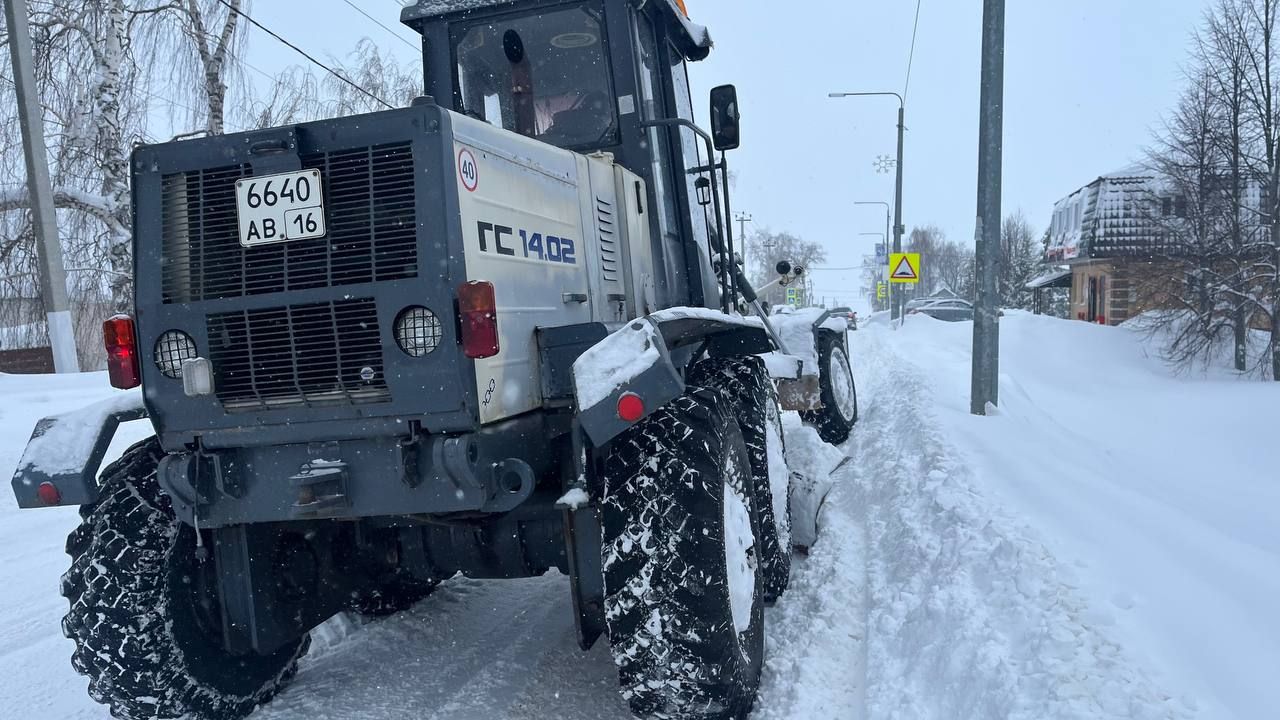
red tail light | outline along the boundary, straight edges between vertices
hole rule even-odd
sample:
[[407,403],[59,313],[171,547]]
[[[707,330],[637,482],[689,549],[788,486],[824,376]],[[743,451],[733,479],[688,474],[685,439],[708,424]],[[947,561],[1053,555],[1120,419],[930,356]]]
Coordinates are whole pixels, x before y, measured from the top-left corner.
[[617,413],[619,417],[626,422],[631,423],[635,423],[644,417],[645,413],[645,406],[642,398],[634,393],[623,393],[617,404]]
[[53,483],[47,481],[40,484],[37,488],[37,496],[42,503],[48,506],[58,506],[61,502],[61,493]]
[[461,339],[465,355],[469,358],[478,359],[496,356],[500,350],[497,321],[495,291],[492,282],[473,281],[464,284],[458,288],[459,311],[461,318]]
[[103,326],[104,343],[107,355],[110,382],[113,387],[120,389],[131,389],[141,385],[139,360],[133,319],[125,315],[116,315],[105,322]]

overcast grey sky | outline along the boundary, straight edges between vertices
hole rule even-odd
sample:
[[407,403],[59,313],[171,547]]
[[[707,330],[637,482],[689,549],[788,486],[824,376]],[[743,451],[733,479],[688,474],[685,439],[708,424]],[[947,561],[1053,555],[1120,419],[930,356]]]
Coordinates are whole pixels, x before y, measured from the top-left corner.
[[[896,101],[891,98],[828,100],[828,91],[903,91],[915,1],[793,0],[686,0],[694,20],[709,26],[717,46],[710,59],[690,67],[699,108],[711,86],[731,82],[738,86],[744,113],[744,145],[729,158],[738,176],[733,208],[751,213],[759,226],[788,231],[827,245],[830,265],[856,265],[878,239],[857,237],[859,232],[883,232],[883,210],[852,206],[853,200],[892,201],[893,175],[877,175],[871,165],[877,155],[894,153]],[[1176,102],[1189,37],[1208,2],[1204,0],[1014,0],[1008,3],[1005,95],[1004,206],[1007,212],[1022,208],[1039,232],[1044,229],[1054,201],[1102,174],[1139,159],[1162,115]],[[905,225],[936,223],[953,239],[973,241],[982,0],[923,0],[907,110]],[[318,56],[342,55],[364,34],[406,60],[414,53],[340,0],[257,0],[253,15]],[[301,61],[259,31],[252,30],[250,60],[264,69]],[[398,0],[352,0],[407,39],[410,32],[397,24]],[[819,290],[856,294],[856,272],[818,275]]]

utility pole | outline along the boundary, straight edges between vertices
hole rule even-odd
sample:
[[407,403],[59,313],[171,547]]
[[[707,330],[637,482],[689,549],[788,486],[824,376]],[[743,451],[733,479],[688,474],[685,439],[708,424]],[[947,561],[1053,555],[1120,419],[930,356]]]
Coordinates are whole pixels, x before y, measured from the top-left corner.
[[[882,238],[883,243],[887,243],[891,233],[890,222],[890,204],[882,201],[855,201],[854,206],[861,205],[865,206],[878,205],[885,207],[885,231]],[[889,276],[888,259],[887,256],[881,269],[882,281],[885,284],[887,293],[890,299],[893,293],[892,284]],[[886,309],[892,310],[891,302],[886,298]],[[880,304],[878,298],[874,306],[879,308]]]
[[53,194],[49,174],[41,107],[35,82],[26,0],[3,0],[9,33],[9,46],[18,103],[18,113],[23,140],[31,216],[36,236],[42,299],[46,311],[55,371],[59,373],[71,373],[79,371],[61,248],[57,229]]
[[998,405],[999,347],[999,328],[998,317],[1000,301],[997,280],[1001,260],[1000,233],[1001,225],[1003,93],[1005,0],[984,0],[982,56],[976,234],[976,299],[973,343],[971,413],[985,416],[988,406]]
[[750,272],[748,256],[748,237],[745,230],[746,223],[753,222],[753,218],[750,214],[743,212],[738,212],[735,219],[740,223],[740,236],[742,240],[742,257],[744,267],[748,273]]

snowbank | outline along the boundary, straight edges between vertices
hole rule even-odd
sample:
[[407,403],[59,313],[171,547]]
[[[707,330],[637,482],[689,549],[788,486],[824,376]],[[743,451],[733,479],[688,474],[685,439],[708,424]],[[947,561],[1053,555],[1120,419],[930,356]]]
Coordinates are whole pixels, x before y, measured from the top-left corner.
[[873,406],[893,416],[876,438],[861,435],[857,453],[890,458],[877,467],[859,467],[873,529],[871,673],[911,678],[905,690],[873,685],[872,717],[1160,717],[1257,718],[1274,716],[1276,672],[1280,670],[1280,620],[1273,609],[1280,592],[1280,536],[1275,519],[1280,496],[1274,468],[1280,467],[1280,386],[1219,375],[1176,377],[1142,333],[1011,312],[1002,322],[1000,413],[983,419],[968,415],[971,326],[912,316],[900,332],[855,333],[863,352],[880,356]]

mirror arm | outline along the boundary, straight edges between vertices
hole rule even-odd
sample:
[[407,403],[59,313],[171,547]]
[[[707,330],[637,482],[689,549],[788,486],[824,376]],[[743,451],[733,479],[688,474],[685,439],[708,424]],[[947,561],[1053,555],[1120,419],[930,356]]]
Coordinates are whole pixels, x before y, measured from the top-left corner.
[[[761,319],[767,332],[781,351],[787,353],[787,349],[763,308],[758,298],[758,294],[749,281],[744,271],[732,258],[728,257],[728,271],[732,273],[737,291],[747,302]],[[640,122],[641,127],[687,127],[697,134],[706,143],[710,159],[713,163],[710,168],[723,170],[726,195],[728,195],[728,172],[726,155],[721,153],[721,163],[714,163],[715,156],[714,142],[710,135],[690,121],[681,118]],[[710,237],[715,252],[726,258],[724,243],[719,234],[728,227],[728,233],[733,232],[730,227],[721,222],[718,182],[711,182],[718,226],[718,232]],[[727,297],[722,301],[722,306],[731,306],[733,298]],[[726,307],[726,312],[731,311],[732,307]]]

